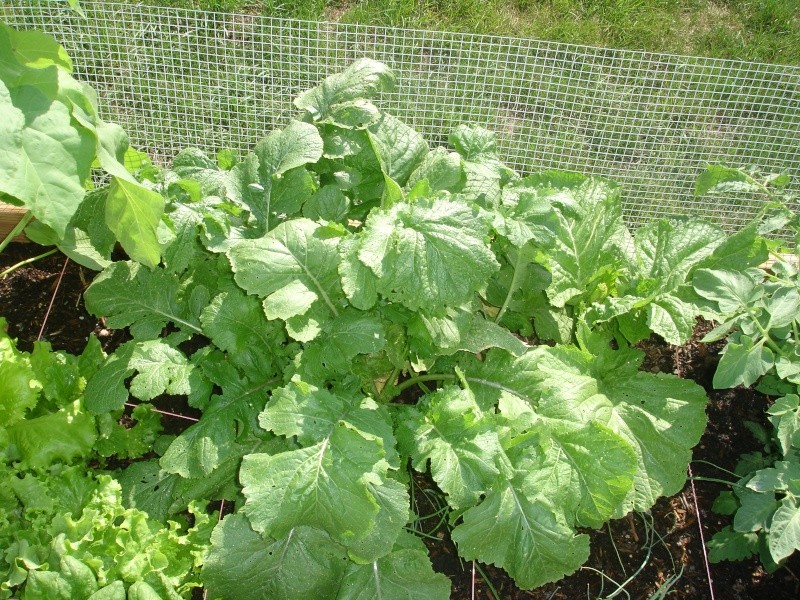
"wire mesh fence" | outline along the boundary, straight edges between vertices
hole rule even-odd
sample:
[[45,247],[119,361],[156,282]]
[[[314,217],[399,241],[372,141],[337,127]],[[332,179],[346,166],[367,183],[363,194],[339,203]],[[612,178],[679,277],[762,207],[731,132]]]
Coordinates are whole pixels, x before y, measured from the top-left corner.
[[81,2],[88,18],[82,19],[60,2],[13,0],[0,7],[3,20],[15,27],[38,28],[55,35],[74,59],[77,75],[97,88],[105,118],[121,123],[135,144],[161,163],[189,145],[211,152],[227,148],[246,151],[269,130],[283,126],[296,112],[291,102],[298,93],[364,55],[385,62],[398,73],[398,90],[383,95],[381,105],[420,131],[433,145],[446,144],[448,133],[459,123],[476,123],[496,132],[503,159],[522,174],[553,167],[609,177],[623,184],[626,219],[635,226],[665,215],[702,215],[731,228],[740,226],[757,210],[758,200],[744,196],[708,199],[693,197],[694,180],[705,164],[718,162],[790,173],[794,191],[800,190],[800,67],[597,48],[517,38],[305,21],[140,5],[134,2]]

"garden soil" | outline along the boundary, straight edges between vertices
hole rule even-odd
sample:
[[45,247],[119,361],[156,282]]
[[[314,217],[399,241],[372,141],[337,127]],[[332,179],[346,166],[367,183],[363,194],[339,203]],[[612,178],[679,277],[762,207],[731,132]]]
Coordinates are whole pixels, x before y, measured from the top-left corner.
[[[519,590],[501,569],[460,560],[448,534],[448,522],[441,517],[441,494],[429,478],[419,475],[415,484],[414,507],[435,569],[448,575],[453,583],[453,600],[490,600],[496,596],[504,600],[574,600],[604,598],[636,599],[671,598],[686,600],[797,600],[800,596],[800,553],[796,553],[786,566],[768,575],[755,560],[707,565],[702,544],[731,521],[710,511],[715,498],[726,486],[696,478],[731,479],[722,469],[733,469],[741,453],[761,450],[760,445],[744,424],[748,421],[764,423],[764,413],[771,399],[747,389],[713,391],[710,381],[717,361],[716,348],[710,348],[694,340],[682,347],[672,347],[655,340],[642,345],[646,353],[644,368],[654,372],[674,373],[697,381],[709,392],[708,429],[695,450],[691,468],[696,481],[689,481],[678,495],[661,499],[647,515],[632,514],[595,531],[585,531],[591,537],[591,558],[576,574],[533,591]],[[102,319],[85,313],[82,295],[94,275],[58,253],[20,268],[0,281],[0,313],[8,322],[8,331],[23,350],[30,351],[37,338],[51,342],[53,349],[81,353],[89,335],[96,335],[108,352],[127,339],[127,332],[108,330]],[[13,244],[0,254],[0,270],[42,252],[42,248],[33,244]],[[164,416],[166,427],[179,430],[189,424],[176,416]],[[191,410],[171,403],[169,412],[189,415]]]

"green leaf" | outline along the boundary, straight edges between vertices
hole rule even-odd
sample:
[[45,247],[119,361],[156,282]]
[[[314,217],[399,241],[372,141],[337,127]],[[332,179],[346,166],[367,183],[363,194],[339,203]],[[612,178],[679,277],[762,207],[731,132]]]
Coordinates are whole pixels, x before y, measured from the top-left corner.
[[[706,423],[705,406],[707,399],[702,388],[693,382],[670,375],[639,372],[637,368],[642,359],[642,353],[629,349],[617,351],[606,349],[598,357],[571,347],[538,348],[534,351],[541,390],[537,411],[547,418],[571,424],[597,421],[625,439],[636,453],[638,466],[633,488],[617,513],[620,517],[631,509],[646,510],[653,505],[658,497],[675,493],[680,490],[686,479],[686,466],[691,458],[691,448],[699,441]],[[570,386],[563,385],[567,378]]]
[[178,474],[186,478],[208,477],[218,466],[238,453],[237,441],[247,439],[250,434],[259,431],[257,424],[257,416],[266,403],[267,384],[252,385],[248,380],[242,380],[236,369],[230,368],[224,380],[214,381],[222,387],[222,393],[213,395],[205,408],[201,419],[181,433],[171,444],[160,461],[162,468],[168,472]]
[[89,457],[97,438],[97,433],[94,418],[78,410],[76,405],[59,411],[23,420],[8,428],[9,439],[15,446],[23,462],[30,467],[46,468],[57,462],[69,463],[75,459]]
[[87,598],[87,600],[126,600],[126,593],[123,581],[117,580],[99,590]]
[[346,571],[336,600],[372,600],[379,598],[386,600],[447,600],[450,596],[450,582],[446,576],[433,571],[424,545],[420,539],[410,533],[404,533],[390,553],[373,562],[365,564],[351,564]]
[[304,363],[312,369],[316,366],[327,373],[349,373],[352,367],[352,360],[358,355],[378,352],[384,348],[386,342],[383,324],[377,316],[347,308],[337,317],[324,325],[322,335],[316,340],[307,346],[303,357]]
[[[637,468],[637,456],[629,441],[594,420],[580,427],[559,420],[545,429],[534,456],[526,456],[523,463],[529,475],[526,481],[528,489],[537,490],[541,500],[551,502],[563,515],[569,525],[598,528],[616,513],[632,489]],[[541,415],[547,418],[546,410]]]
[[200,317],[204,332],[218,348],[228,353],[229,359],[249,374],[251,370],[244,365],[258,365],[256,372],[265,379],[277,372],[282,360],[280,354],[286,341],[286,337],[280,324],[268,322],[261,304],[255,296],[249,296],[239,289],[234,287],[219,294],[203,310]]
[[358,253],[360,249],[360,239],[354,236],[343,239],[339,244],[341,259],[339,270],[342,288],[351,304],[361,310],[370,310],[375,304],[378,297],[376,276],[367,266],[358,259]]
[[426,154],[409,178],[406,185],[411,188],[423,180],[428,182],[428,189],[432,192],[441,190],[456,191],[462,187],[465,180],[465,176],[460,157],[457,153],[449,152],[445,148],[437,147]]
[[223,597],[229,600],[270,600],[276,598],[296,599],[309,598],[335,598],[347,562],[344,549],[337,545],[324,532],[308,527],[294,528],[281,538],[263,537],[254,531],[244,516],[239,513],[225,517],[214,530],[211,540],[212,547],[203,567],[202,579],[211,597]]
[[708,193],[741,192],[763,191],[762,188],[754,183],[751,177],[739,169],[727,167],[720,165],[709,165],[697,179],[695,185],[695,195],[700,196]]
[[770,519],[778,506],[773,493],[766,493],[755,491],[748,489],[737,490],[737,497],[739,498],[740,506],[734,517],[733,527],[736,532],[755,532],[766,530]]
[[767,409],[768,417],[770,421],[775,429],[784,456],[788,455],[792,447],[800,447],[800,396],[793,394],[789,394],[779,398]]
[[792,498],[787,497],[782,502],[772,518],[768,539],[768,547],[773,559],[778,562],[790,556],[796,550],[800,550],[800,508]]
[[447,495],[448,504],[455,509],[466,508],[474,505],[488,490],[501,474],[512,473],[512,467],[501,446],[496,428],[491,420],[485,417],[469,391],[452,386],[448,386],[426,396],[417,408],[404,410],[398,431],[402,454],[410,455],[417,470],[424,471],[429,460],[432,477]]
[[294,102],[296,108],[309,112],[315,120],[320,121],[330,116],[332,111],[338,104],[355,100],[372,97],[378,91],[391,91],[395,84],[395,77],[391,70],[384,64],[370,59],[359,59],[342,72],[329,76],[318,86],[302,93]]
[[413,129],[390,115],[384,113],[379,120],[368,128],[369,138],[385,175],[402,187],[406,182],[428,152],[428,147],[423,137]]
[[724,560],[737,561],[743,560],[750,557],[758,551],[758,535],[754,533],[742,533],[736,532],[729,526],[716,533],[708,543],[709,553],[709,560],[713,563],[717,563]]
[[738,385],[749,386],[756,382],[758,378],[767,373],[774,364],[774,353],[762,342],[756,342],[748,336],[740,336],[738,342],[729,340],[723,351],[722,356],[713,377],[713,385],[715,389],[731,388]]
[[251,454],[243,458],[240,476],[246,501],[243,510],[256,530],[273,536],[282,537],[298,526],[307,525],[325,530],[338,542],[346,546],[349,540],[367,535],[373,529],[379,507],[368,486],[369,482],[381,477],[381,471],[385,471],[384,453],[381,441],[371,436],[367,439],[359,432],[343,423],[332,430],[327,437],[318,443],[307,447],[274,455],[262,454]]
[[194,365],[190,364],[181,352],[161,340],[150,340],[141,342],[128,342],[112,354],[89,381],[86,386],[85,399],[87,409],[93,413],[98,414],[122,409],[129,395],[124,382],[133,374],[137,373],[130,382],[130,394],[140,399],[149,401],[161,394],[184,395],[191,393],[193,384],[197,384]]
[[254,151],[259,160],[259,166],[258,171],[263,185],[272,181],[274,176],[282,174],[291,169],[310,163],[315,163],[321,158],[323,150],[323,141],[314,125],[293,120],[289,125],[282,130],[275,130],[258,142]]
[[198,333],[202,331],[196,318],[189,316],[177,300],[179,283],[175,275],[160,268],[149,270],[134,262],[125,261],[114,263],[95,278],[85,293],[86,308],[92,314],[105,317],[107,326],[117,329],[131,326],[131,331],[135,338],[145,339],[157,337],[169,322],[189,332]]
[[109,228],[116,236],[123,248],[132,259],[149,267],[154,267],[160,262],[160,247],[156,231],[163,213],[165,202],[162,196],[133,181],[114,177],[109,185],[105,208],[105,219]]
[[95,154],[95,140],[89,131],[73,124],[69,110],[63,103],[47,98],[32,86],[24,86],[12,91],[0,80],[0,109],[4,116],[0,129],[0,192],[11,196],[31,211],[37,219],[54,229],[59,237],[63,237],[69,222],[85,195],[84,182],[88,177]]
[[413,205],[399,204],[386,211],[372,211],[361,234],[358,259],[372,270],[377,279],[376,285],[378,292],[414,311],[424,307],[426,311],[435,312],[449,305],[458,305],[468,300],[485,285],[489,277],[499,266],[485,240],[489,228],[485,217],[476,210],[456,202],[438,200],[431,203],[421,201]]
[[601,180],[589,179],[573,190],[563,190],[559,192],[557,218],[553,223],[548,222],[555,245],[547,250],[548,257],[546,264],[552,275],[552,282],[546,291],[552,305],[561,308],[578,297],[590,295],[598,286],[613,285],[619,268],[626,234],[622,219],[619,189]]
[[3,59],[0,63],[0,76],[5,78],[14,71],[19,72],[19,67],[24,67],[30,69],[44,69],[54,66],[65,72],[71,73],[73,69],[72,61],[66,51],[52,36],[36,30],[19,31],[2,23],[0,27],[0,55]]
[[737,312],[749,306],[763,295],[763,290],[759,285],[760,281],[749,271],[735,271],[724,269],[699,269],[693,274],[692,283],[695,291],[703,297],[718,303],[720,312],[726,315]]
[[6,330],[7,326],[5,318],[0,317],[0,427],[6,427],[24,419],[29,409],[34,408],[38,402],[43,383],[37,379],[36,374],[31,365],[29,357],[16,349],[15,341],[8,337]]
[[67,555],[60,558],[60,573],[62,578],[67,581],[75,597],[83,598],[88,597],[98,590],[98,586],[96,578],[92,570],[85,564],[72,556]]
[[585,534],[577,535],[565,524],[559,520],[551,507],[540,501],[530,501],[519,488],[519,478],[511,481],[498,480],[479,505],[468,510],[463,515],[463,522],[453,529],[452,537],[458,547],[460,556],[467,560],[478,560],[505,569],[522,589],[531,589],[559,579],[577,570],[589,558],[589,539]]
[[[265,306],[273,317],[281,315],[304,315],[315,302],[324,305],[333,317],[338,315],[338,306],[343,295],[339,281],[338,271],[339,257],[337,249],[338,239],[322,237],[319,225],[307,219],[302,218],[282,223],[263,237],[258,239],[239,240],[233,243],[227,253],[234,272],[236,282],[247,292],[266,299]],[[294,303],[292,299],[300,290],[297,285],[303,285],[302,292]],[[309,302],[311,293],[316,298]],[[277,298],[270,298],[277,293]]]

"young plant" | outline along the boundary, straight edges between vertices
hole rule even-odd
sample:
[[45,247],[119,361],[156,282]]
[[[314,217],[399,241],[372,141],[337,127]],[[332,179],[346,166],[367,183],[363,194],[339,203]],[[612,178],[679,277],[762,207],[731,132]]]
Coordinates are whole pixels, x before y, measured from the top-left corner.
[[[709,302],[709,315],[721,323],[702,340],[709,342],[727,338],[712,384],[717,389],[758,384],[758,389],[768,394],[780,396],[766,412],[774,430],[755,429],[765,446],[765,454],[743,457],[735,472],[741,477],[730,492],[723,492],[713,506],[718,513],[734,515],[733,523],[714,536],[710,543],[712,560],[736,560],[757,553],[766,567],[773,571],[800,546],[800,410],[796,387],[800,382],[799,330],[800,326],[800,286],[796,253],[788,254],[772,243],[772,260],[769,265],[740,269],[732,267],[698,270],[693,278],[694,291]],[[698,193],[726,193],[729,189],[765,193],[771,202],[763,212],[770,217],[751,224],[750,231],[761,233],[787,226],[797,234],[800,230],[797,219],[785,206],[790,197],[782,189],[789,182],[785,175],[759,176],[755,173],[724,167],[710,167],[698,181]],[[761,246],[765,251],[769,244],[762,239]],[[758,257],[766,259],[760,251]]]

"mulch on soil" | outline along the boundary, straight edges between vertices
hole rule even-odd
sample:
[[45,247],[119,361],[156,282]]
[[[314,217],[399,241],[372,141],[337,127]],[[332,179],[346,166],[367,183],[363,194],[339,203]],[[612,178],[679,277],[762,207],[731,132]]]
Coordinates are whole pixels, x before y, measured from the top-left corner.
[[[767,575],[756,559],[734,563],[724,562],[707,567],[701,536],[708,540],[731,520],[711,512],[711,506],[724,485],[702,481],[688,482],[680,493],[670,498],[662,498],[646,516],[630,515],[591,532],[592,554],[586,565],[574,575],[532,591],[519,590],[501,569],[460,560],[438,510],[440,496],[430,478],[420,475],[415,480],[415,513],[426,518],[419,521],[435,569],[447,574],[453,582],[452,600],[492,599],[491,585],[502,600],[574,600],[593,598],[647,599],[660,590],[670,592],[662,597],[686,600],[761,600],[795,600],[800,597],[800,553],[795,553],[785,568]],[[10,337],[17,338],[19,348],[30,352],[37,338],[50,342],[54,349],[79,354],[92,334],[98,337],[108,352],[129,338],[125,331],[108,330],[102,319],[85,312],[82,295],[95,273],[57,254],[20,268],[0,282],[0,316],[7,318]],[[759,443],[743,425],[747,420],[765,424],[765,410],[772,400],[750,389],[712,390],[711,381],[716,364],[716,348],[709,348],[694,339],[684,347],[672,347],[656,340],[642,345],[647,357],[644,368],[654,372],[674,373],[695,380],[709,392],[708,429],[694,452],[693,475],[726,479],[725,473],[710,465],[732,470],[741,454],[761,449]],[[42,248],[33,244],[12,244],[0,254],[0,270],[42,252]]]

